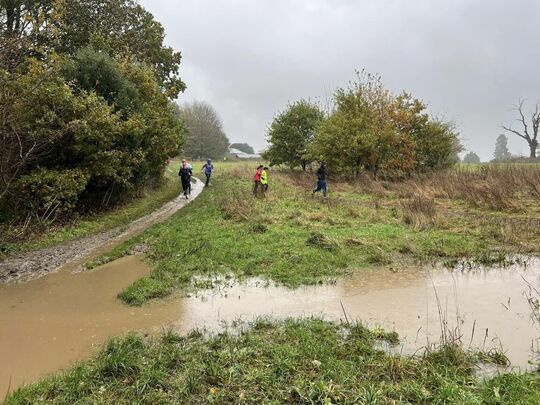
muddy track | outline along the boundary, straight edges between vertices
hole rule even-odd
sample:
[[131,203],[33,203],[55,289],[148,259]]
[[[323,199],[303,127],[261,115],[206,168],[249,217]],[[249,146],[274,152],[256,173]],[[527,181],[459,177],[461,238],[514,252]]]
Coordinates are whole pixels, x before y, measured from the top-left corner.
[[117,227],[107,231],[81,238],[51,247],[25,253],[0,262],[0,284],[15,282],[25,282],[56,271],[65,266],[72,264],[74,270],[80,269],[83,263],[128,239],[139,234],[151,225],[165,220],[198,196],[203,189],[203,184],[199,179],[194,179],[190,199],[186,200],[182,194],[162,206],[158,209],[126,225]]

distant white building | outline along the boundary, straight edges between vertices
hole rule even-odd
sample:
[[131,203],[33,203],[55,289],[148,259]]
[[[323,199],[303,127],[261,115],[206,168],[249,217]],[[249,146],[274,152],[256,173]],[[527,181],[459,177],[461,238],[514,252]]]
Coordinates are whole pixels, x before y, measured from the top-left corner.
[[234,148],[230,148],[229,151],[229,157],[231,158],[244,159],[260,159],[262,155],[256,154],[248,154],[239,150]]

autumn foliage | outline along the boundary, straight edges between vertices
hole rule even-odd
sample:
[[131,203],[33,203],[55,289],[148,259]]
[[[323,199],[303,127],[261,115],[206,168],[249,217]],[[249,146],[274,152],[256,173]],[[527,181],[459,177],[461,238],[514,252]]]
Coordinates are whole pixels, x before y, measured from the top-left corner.
[[456,162],[459,145],[456,134],[450,123],[430,117],[423,102],[405,93],[396,96],[384,87],[378,77],[363,72],[358,74],[357,80],[345,89],[338,89],[334,96],[335,108],[319,128],[310,149],[312,158],[326,161],[333,170],[346,174],[358,174],[365,169],[376,176],[381,173],[394,176],[448,167]]
[[331,173],[357,177],[361,172],[369,172],[375,176],[402,177],[417,172],[431,171],[448,167],[457,162],[460,146],[457,135],[451,123],[431,117],[426,111],[427,107],[423,102],[406,93],[395,95],[384,87],[379,77],[360,71],[356,80],[347,87],[338,89],[335,93],[331,110],[325,114],[316,104],[303,100],[289,105],[285,111],[277,115],[269,128],[268,134],[269,148],[265,156],[274,164],[285,164],[293,168],[317,161],[326,161]]

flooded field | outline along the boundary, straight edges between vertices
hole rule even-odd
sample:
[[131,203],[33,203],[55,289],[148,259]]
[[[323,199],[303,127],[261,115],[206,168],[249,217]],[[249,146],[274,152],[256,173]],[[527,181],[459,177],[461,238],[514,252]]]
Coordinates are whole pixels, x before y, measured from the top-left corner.
[[67,269],[27,283],[0,286],[0,397],[8,390],[33,381],[46,374],[63,368],[94,353],[107,338],[131,330],[154,332],[170,327],[184,332],[195,327],[215,330],[240,319],[250,320],[260,316],[288,317],[293,316],[319,316],[336,320],[362,320],[366,325],[398,331],[403,341],[397,350],[409,354],[429,344],[440,342],[442,331],[447,338],[461,337],[461,341],[466,347],[503,348],[514,366],[526,369],[534,355],[532,348],[537,346],[540,333],[529,300],[532,287],[540,289],[540,260],[530,260],[527,264],[505,268],[454,270],[431,268],[417,268],[360,270],[335,284],[300,288],[292,290],[258,281],[204,291],[190,297],[174,297],[139,308],[129,307],[116,300],[116,294],[136,279],[148,274],[148,267],[137,257],[128,257],[88,272],[73,274]]

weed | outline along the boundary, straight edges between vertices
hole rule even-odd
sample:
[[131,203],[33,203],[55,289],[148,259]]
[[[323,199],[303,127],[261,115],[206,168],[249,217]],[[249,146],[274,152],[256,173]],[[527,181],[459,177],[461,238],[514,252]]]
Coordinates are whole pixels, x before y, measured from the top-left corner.
[[313,231],[307,240],[307,244],[316,247],[327,250],[334,250],[338,248],[338,244],[333,240],[327,236],[317,231]]
[[502,349],[492,348],[486,352],[478,352],[478,358],[481,362],[493,364],[501,366],[506,366],[510,365],[510,361]]
[[435,222],[436,211],[434,199],[421,194],[415,194],[411,199],[403,201],[401,203],[404,213],[404,219],[405,223],[411,225],[416,230],[422,230],[431,227]]
[[242,221],[246,221],[258,214],[258,211],[253,200],[250,198],[245,198],[245,196],[239,192],[232,192],[222,197],[219,203],[219,207],[225,219],[230,219]]
[[249,230],[254,233],[257,233],[262,234],[268,231],[268,226],[267,224],[263,222],[264,221],[260,219],[258,220],[254,220],[250,222],[249,226]]

